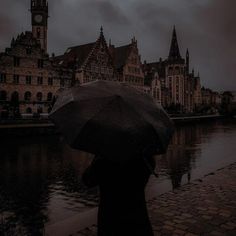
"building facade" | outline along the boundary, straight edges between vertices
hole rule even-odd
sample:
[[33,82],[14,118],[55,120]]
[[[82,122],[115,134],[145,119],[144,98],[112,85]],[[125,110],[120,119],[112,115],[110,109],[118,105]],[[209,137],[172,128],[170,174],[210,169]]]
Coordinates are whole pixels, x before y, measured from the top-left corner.
[[110,54],[105,38],[103,34],[103,30],[101,27],[101,31],[99,37],[95,42],[68,48],[64,54],[56,57],[53,59],[57,66],[66,70],[69,69],[73,71],[74,77],[73,85],[87,83],[96,80],[114,80],[114,73],[115,75],[113,59]]
[[10,47],[5,49],[5,52],[0,54],[0,115],[3,114],[14,117],[20,114],[47,113],[51,111],[53,101],[59,89],[70,85],[70,80],[66,81],[63,85],[60,80],[64,76],[59,67],[55,66],[53,62],[49,57],[47,53],[47,30],[48,8],[48,4],[46,0],[40,1],[32,0],[31,3],[32,25],[32,31],[28,31],[17,36],[17,39],[12,39]]
[[112,56],[114,62],[115,70],[115,77],[117,81],[123,82],[127,83],[136,88],[139,90],[143,91],[144,83],[144,74],[142,68],[141,55],[140,57],[137,40],[133,37],[130,44],[118,47],[116,47],[110,43],[109,47],[110,53]]
[[190,60],[189,51],[187,50],[185,59],[181,56],[180,52],[177,38],[176,29],[174,28],[173,30],[171,43],[170,48],[169,55],[167,59],[163,61],[162,58],[157,62],[150,63],[144,62],[143,66],[143,70],[146,77],[148,77],[152,71],[158,72],[161,90],[161,103],[164,108],[171,112],[191,113],[195,111],[197,106],[201,105],[201,90],[200,77],[194,75],[194,71],[189,72]]

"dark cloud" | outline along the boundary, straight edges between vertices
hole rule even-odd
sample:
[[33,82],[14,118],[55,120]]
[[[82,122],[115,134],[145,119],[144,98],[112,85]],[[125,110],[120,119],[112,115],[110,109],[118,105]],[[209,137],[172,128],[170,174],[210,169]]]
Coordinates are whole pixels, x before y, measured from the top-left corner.
[[[49,0],[50,9],[49,28],[49,52],[63,53],[67,47],[74,45],[95,41],[99,33],[100,26],[103,25],[105,35],[107,39],[112,38],[113,44],[120,45],[128,43],[134,35],[138,39],[140,51],[143,59],[150,61],[158,60],[160,57],[167,58],[173,25],[176,25],[182,56],[184,56],[187,46],[191,54],[191,64],[197,72],[199,70],[202,78],[202,84],[217,90],[230,89],[236,89],[235,77],[236,59],[235,61],[236,47],[236,16],[234,12],[236,8],[236,1],[234,0],[160,0],[128,0],[124,1],[114,0]],[[30,14],[28,11],[30,0],[1,0],[0,17],[0,48],[2,50],[9,45],[11,37],[19,33],[23,30],[30,30]]]

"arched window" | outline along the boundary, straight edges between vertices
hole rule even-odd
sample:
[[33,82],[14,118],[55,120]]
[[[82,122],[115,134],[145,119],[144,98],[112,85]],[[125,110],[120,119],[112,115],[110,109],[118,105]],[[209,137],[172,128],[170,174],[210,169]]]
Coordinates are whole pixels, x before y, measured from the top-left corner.
[[41,31],[39,27],[37,29],[37,38],[40,38],[41,35]]
[[26,111],[27,114],[31,114],[32,112],[32,110],[29,106],[26,110]]
[[176,74],[180,74],[180,67],[176,66],[178,67],[175,67],[175,72]]
[[20,101],[19,100],[19,96],[18,91],[17,93],[16,91],[12,93],[11,97],[11,101],[16,102]]
[[0,100],[2,101],[6,101],[7,99],[7,92],[3,90],[1,91],[0,92]]
[[53,95],[50,91],[47,96],[47,101],[52,101]]
[[28,91],[27,91],[24,96],[24,100],[26,101],[30,101],[31,99],[31,93]]
[[38,92],[36,96],[38,101],[42,101],[42,98],[43,96],[41,92]]
[[173,68],[171,67],[169,67],[168,72],[169,75],[172,75],[173,73]]

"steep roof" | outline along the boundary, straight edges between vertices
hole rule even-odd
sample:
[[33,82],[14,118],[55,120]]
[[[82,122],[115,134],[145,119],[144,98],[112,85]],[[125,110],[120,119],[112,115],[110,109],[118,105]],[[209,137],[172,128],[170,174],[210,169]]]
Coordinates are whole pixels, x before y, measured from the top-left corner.
[[175,27],[174,27],[172,35],[171,45],[170,48],[168,60],[171,61],[177,61],[182,59],[182,57],[181,57],[178,43],[176,31]]
[[84,62],[88,57],[88,56],[92,50],[95,44],[95,41],[94,43],[90,43],[82,45],[71,47],[68,48],[66,52],[62,55],[55,57],[54,60],[60,65],[64,66],[71,67],[75,65],[75,63],[80,66],[82,66]]
[[36,47],[41,48],[40,42],[35,38],[34,39],[33,35],[31,31],[28,31],[24,32],[20,33],[22,34],[18,34],[17,38],[12,38],[11,45],[11,47],[13,47],[18,44],[26,46]]
[[117,69],[119,69],[123,67],[126,63],[128,56],[129,56],[131,44],[130,44],[128,45],[127,45],[115,48],[114,62]]
[[160,61],[158,62],[147,63],[145,64],[143,66],[144,71],[148,73],[158,72],[159,77],[161,78],[165,78],[166,75],[165,70],[165,61]]

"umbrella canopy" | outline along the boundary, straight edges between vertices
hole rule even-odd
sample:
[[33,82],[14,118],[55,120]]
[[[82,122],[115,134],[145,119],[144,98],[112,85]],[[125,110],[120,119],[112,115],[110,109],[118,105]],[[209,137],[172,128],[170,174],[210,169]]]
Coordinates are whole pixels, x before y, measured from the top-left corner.
[[142,156],[147,151],[156,154],[164,153],[166,150],[173,132],[173,125],[168,116],[160,105],[155,104],[151,97],[138,91],[130,86],[116,82],[98,81],[71,88],[62,92],[59,96],[50,115],[50,117],[58,127],[60,131],[65,137],[67,141],[72,148],[78,149],[95,154],[114,161],[121,161]]

